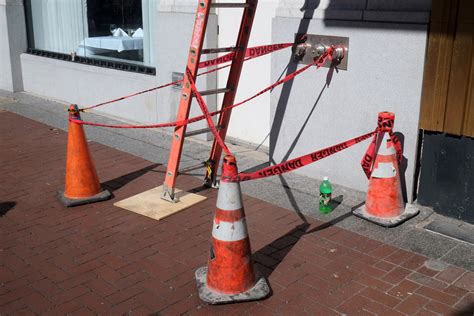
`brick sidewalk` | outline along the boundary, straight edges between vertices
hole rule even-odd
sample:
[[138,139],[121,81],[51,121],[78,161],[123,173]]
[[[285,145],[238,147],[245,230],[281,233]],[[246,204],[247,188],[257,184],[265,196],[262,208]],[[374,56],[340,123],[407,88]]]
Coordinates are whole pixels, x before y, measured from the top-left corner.
[[396,315],[472,315],[474,310],[474,273],[452,266],[436,271],[427,268],[424,263],[428,258],[390,246],[309,218],[307,223],[292,212],[246,196],[244,202],[256,265],[268,278],[274,294],[264,301],[209,307],[198,299],[193,270],[207,263],[212,215],[215,206],[216,190],[201,190],[199,179],[181,176],[177,187],[187,190],[200,190],[199,194],[209,197],[207,201],[162,221],[158,222],[115,207],[112,203],[162,184],[164,168],[144,160],[95,143],[89,143],[101,180],[116,196],[110,201],[67,209],[56,199],[56,191],[62,187],[65,161],[66,133],[8,112],[0,112],[0,169],[2,180],[0,184],[0,285],[0,314],[124,314],[139,315],[157,312],[161,315],[194,314],[246,314],[257,315],[274,314],[297,315],[377,314]]

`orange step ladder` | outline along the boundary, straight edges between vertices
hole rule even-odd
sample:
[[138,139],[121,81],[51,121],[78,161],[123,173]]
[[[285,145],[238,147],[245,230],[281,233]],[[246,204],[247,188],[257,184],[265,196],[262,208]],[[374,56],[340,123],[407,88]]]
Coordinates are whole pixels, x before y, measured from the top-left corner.
[[[196,80],[199,62],[202,54],[209,54],[223,52],[235,52],[230,68],[228,80],[225,88],[200,92],[201,96],[213,94],[224,93],[222,109],[232,105],[234,101],[243,65],[252,27],[258,0],[247,0],[241,3],[214,3],[210,0],[199,0],[188,57],[183,83],[177,117],[177,121],[188,119],[193,96],[192,85]],[[211,8],[243,8],[242,19],[238,36],[235,46],[224,48],[206,49],[202,48]],[[165,179],[161,198],[168,201],[177,202],[175,194],[175,188],[185,136],[196,135],[197,131],[186,134],[186,125],[175,127],[173,136]],[[223,148],[216,137],[212,147],[205,177],[205,185],[213,187],[216,183],[216,174],[219,166],[219,162]],[[221,112],[216,127],[208,119],[209,129],[200,130],[201,134],[209,131],[216,128],[221,139],[225,140],[228,125],[231,115],[231,110]]]

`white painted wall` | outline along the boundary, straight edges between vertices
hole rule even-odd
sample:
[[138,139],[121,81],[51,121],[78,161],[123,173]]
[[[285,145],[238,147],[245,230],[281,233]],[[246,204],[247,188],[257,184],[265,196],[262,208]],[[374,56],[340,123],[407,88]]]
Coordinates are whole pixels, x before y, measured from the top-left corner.
[[[268,137],[270,125],[270,93],[266,93],[246,104],[233,110],[229,126],[227,135],[245,142],[266,147],[270,144]],[[252,95],[271,84],[271,54],[245,63],[240,80],[238,90],[236,97],[236,102],[244,99]],[[278,0],[260,0],[258,5],[250,39],[249,46],[254,46],[272,44],[272,30],[271,23],[278,5]],[[241,9],[221,9],[218,9],[218,25],[219,23],[218,47],[227,47],[235,44],[241,20]],[[228,69],[218,72],[218,87],[225,87],[228,76]],[[218,106],[220,107],[223,99],[223,95],[219,95],[218,100]]]
[[[273,21],[273,42],[290,41],[299,28],[310,34],[344,36],[350,38],[348,70],[334,73],[330,86],[324,90],[312,114],[313,106],[326,83],[328,68],[322,68],[318,71],[311,69],[295,79],[293,83],[276,89],[272,92],[271,103],[273,128],[271,141],[275,163],[292,158],[345,141],[375,129],[378,111],[391,111],[396,113],[395,130],[404,134],[404,155],[407,159],[406,186],[410,201],[415,168],[421,93],[422,86],[430,2],[426,0],[409,1],[346,1],[324,0],[315,12],[306,11],[306,16],[312,15],[313,19],[303,19],[305,12],[300,9],[305,1],[281,1],[276,17]],[[368,145],[368,141],[297,171],[307,176],[320,179],[327,175],[335,183],[363,191],[367,190],[367,180],[360,166],[360,161]],[[272,78],[277,80],[289,59],[287,52],[279,52],[272,56]],[[404,12],[411,9],[417,12]]]
[[10,90],[9,91],[13,90],[12,85],[12,72],[11,65],[10,50],[7,21],[5,0],[1,0],[0,5],[0,89]]
[[21,0],[0,0],[0,89],[11,91],[20,91],[23,89],[21,75],[21,71],[20,54],[26,51],[27,46],[26,39],[26,33],[23,3]]
[[[185,69],[189,50],[198,1],[192,0],[161,0],[156,19],[157,27],[156,35],[157,39],[156,49],[157,55],[157,80],[158,84],[164,84],[172,81],[172,73],[175,72],[183,73]],[[160,93],[160,104],[168,113],[169,120],[175,121],[180,98],[181,89],[163,89]],[[216,47],[217,43],[217,16],[211,12],[208,22],[207,31],[205,38],[204,47]],[[199,90],[207,90],[216,88],[216,73],[197,78],[196,83]],[[204,97],[210,111],[215,111],[216,107],[217,95],[210,95]],[[193,101],[190,113],[191,117],[203,114],[195,100]],[[207,122],[205,120],[189,125],[188,129],[193,130],[207,127]],[[207,140],[214,139],[210,133],[206,133],[195,137]],[[216,56],[210,55],[211,59]]]
[[[25,91],[48,98],[78,105],[84,107],[92,105],[138,91],[155,86],[156,80],[154,76],[140,74],[69,62],[26,54],[21,54],[24,87]],[[122,119],[129,122],[153,123],[158,120],[157,99],[156,91],[112,104],[97,108],[95,111]]]

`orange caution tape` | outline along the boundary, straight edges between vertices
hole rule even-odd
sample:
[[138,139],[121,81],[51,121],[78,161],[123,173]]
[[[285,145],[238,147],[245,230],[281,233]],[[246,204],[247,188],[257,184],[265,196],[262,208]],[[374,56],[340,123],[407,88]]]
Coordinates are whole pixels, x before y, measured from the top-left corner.
[[[242,105],[252,100],[282,84],[291,80],[311,67],[315,65],[318,70],[325,63],[326,59],[330,59],[333,49],[330,49],[311,64],[306,65],[298,70],[285,76],[285,77],[269,86],[250,97],[240,102],[230,106],[224,108],[220,110],[209,113],[212,117],[216,115]],[[179,126],[190,124],[204,119],[207,117],[204,115],[191,118],[185,120],[155,124],[147,125],[118,125],[102,124],[98,123],[90,122],[74,119],[69,120],[80,124],[100,127],[115,128],[123,128],[127,129],[144,128],[161,128]]]
[[[280,44],[275,44],[265,45],[247,48],[245,57],[244,61],[246,61],[289,47],[293,45],[292,43],[284,43]],[[178,84],[182,82],[182,80],[178,80],[173,82],[165,84],[138,92],[107,101],[99,103],[98,104],[80,109],[80,111],[84,111],[88,110],[116,102],[146,93],[158,90],[167,87]],[[201,62],[197,68],[206,68],[218,65],[232,61],[235,55],[235,52],[233,52],[211,60]],[[197,75],[200,76],[215,72],[222,69],[229,67],[230,65],[225,66],[216,68]]]
[[373,169],[373,165],[375,161],[377,146],[377,139],[383,139],[384,133],[388,132],[392,143],[395,149],[398,163],[400,166],[403,156],[403,152],[402,148],[401,143],[397,137],[393,134],[393,130],[395,115],[389,112],[380,112],[378,119],[378,133],[375,134],[368,148],[361,161],[361,166],[368,179],[370,179]]
[[222,147],[226,154],[231,154],[230,150],[228,149],[216,128],[213,121],[212,122],[212,117],[209,112],[206,104],[198,90],[195,85],[191,71],[188,67],[186,70],[186,75],[189,81],[193,93],[196,98],[197,102],[201,109],[211,131],[219,145]]
[[221,179],[224,181],[231,182],[239,182],[258,179],[287,173],[298,169],[330,156],[346,149],[371,137],[378,132],[377,130],[366,134],[327,148],[317,151],[311,153],[288,161],[250,173],[240,173],[235,176]]
[[[265,45],[247,48],[245,56],[246,60],[250,60],[251,59],[269,54],[273,52],[281,50],[289,47],[293,45],[293,43],[284,43],[280,44],[275,44]],[[237,52],[232,52],[217,58],[211,60],[200,62],[198,68],[205,68],[225,63],[232,61],[236,53]]]

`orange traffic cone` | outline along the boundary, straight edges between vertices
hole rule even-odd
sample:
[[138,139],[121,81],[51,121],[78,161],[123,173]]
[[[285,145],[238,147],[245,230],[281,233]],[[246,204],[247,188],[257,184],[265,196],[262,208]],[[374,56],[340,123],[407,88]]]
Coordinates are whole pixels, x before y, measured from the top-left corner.
[[[72,121],[69,121],[66,167],[65,190],[59,192],[60,200],[68,207],[110,199],[111,195],[109,191],[101,189],[96,170],[89,151],[84,131],[82,125]],[[69,117],[77,120],[81,119],[77,105],[71,105],[69,108]]]
[[202,300],[210,304],[219,304],[243,301],[249,301],[263,299],[270,293],[270,289],[265,278],[261,275],[257,275],[252,262],[251,249],[240,191],[240,182],[230,182],[229,179],[237,174],[237,167],[235,158],[228,154],[223,161],[223,170],[217,200],[217,209],[213,220],[212,241],[208,266],[199,268],[195,273],[199,295]]
[[398,225],[414,216],[418,214],[419,210],[410,205],[405,206],[402,195],[398,161],[394,142],[398,142],[392,133],[394,118],[394,113],[383,112],[379,114],[379,131],[375,148],[376,154],[375,159],[369,181],[369,185],[365,205],[354,210],[354,215],[385,227],[392,227]]

